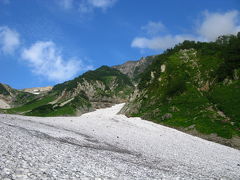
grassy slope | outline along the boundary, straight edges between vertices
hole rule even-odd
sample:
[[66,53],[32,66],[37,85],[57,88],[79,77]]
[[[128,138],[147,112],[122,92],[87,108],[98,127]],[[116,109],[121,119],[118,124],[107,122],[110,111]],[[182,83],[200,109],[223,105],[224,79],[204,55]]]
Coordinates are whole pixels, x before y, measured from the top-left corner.
[[240,96],[239,98],[240,92],[240,82],[239,80],[237,81],[233,81],[232,84],[225,85],[221,84],[216,85],[211,91],[209,94],[209,97],[212,102],[215,103],[219,110],[223,111],[224,112],[226,116],[230,117],[232,121],[234,126],[239,129],[240,127]]
[[[129,111],[127,115],[134,116],[140,116],[147,119],[173,127],[189,129],[195,129],[199,132],[206,134],[214,133],[221,137],[230,138],[234,135],[239,135],[240,125],[240,115],[239,111],[240,107],[240,100],[239,79],[234,81],[230,84],[226,84],[222,81],[217,82],[223,74],[219,70],[223,64],[228,68],[227,64],[221,53],[221,49],[223,45],[219,45],[215,43],[200,43],[186,42],[166,52],[158,57],[158,60],[151,65],[142,76],[139,86],[141,95],[134,100],[131,104],[139,104],[137,111]],[[231,73],[233,70],[229,67],[229,71],[225,73],[224,79],[231,78]],[[189,50],[185,53],[180,49],[189,49],[192,48],[197,49],[195,56],[193,50]],[[230,64],[232,68],[238,68],[239,61],[235,60],[235,65]],[[161,66],[166,64],[166,71],[161,73]],[[225,117],[219,113],[220,109],[227,117]],[[187,54],[187,58],[183,55]]]
[[13,113],[26,112],[38,107],[46,104],[54,100],[56,98],[53,96],[46,96],[41,98],[35,99],[27,103],[22,106],[21,106],[7,110],[8,113]]
[[45,117],[56,116],[68,116],[68,115],[72,116],[76,114],[78,109],[81,108],[90,108],[91,106],[91,105],[88,100],[85,97],[81,96],[77,96],[69,103],[63,106],[62,106],[59,104],[53,104],[55,105],[50,104],[46,104],[41,106],[39,106],[31,110],[30,112],[26,113],[26,115],[33,116],[41,116]]

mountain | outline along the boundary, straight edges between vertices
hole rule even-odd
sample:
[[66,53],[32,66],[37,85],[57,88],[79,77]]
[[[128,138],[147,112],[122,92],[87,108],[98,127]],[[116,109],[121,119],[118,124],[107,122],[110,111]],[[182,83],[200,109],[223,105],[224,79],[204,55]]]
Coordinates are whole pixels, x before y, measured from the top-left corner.
[[107,66],[103,66],[93,71],[89,71],[78,77],[72,80],[59,84],[55,85],[52,90],[28,102],[22,106],[13,108],[6,111],[9,113],[18,113],[26,115],[37,116],[56,116],[77,115],[94,110],[94,109],[108,107],[118,103],[126,102],[128,99],[134,88],[132,83],[128,76],[115,69]]
[[144,57],[139,60],[135,61],[128,61],[125,63],[120,65],[112,66],[114,68],[119,70],[120,71],[124,74],[126,74],[129,78],[135,82],[139,80],[140,78],[141,73],[143,73],[146,68],[154,61],[155,56],[147,56],[149,57]]
[[[155,60],[155,56],[148,56],[150,57],[142,58],[137,61],[129,61],[121,65],[113,66],[114,67],[103,66],[93,71],[89,71],[78,77],[72,80],[56,85],[53,87],[26,88],[21,90],[15,90],[6,85],[2,89],[3,92],[0,100],[0,108],[9,110],[1,110],[2,112],[22,114],[26,115],[47,116],[72,115],[77,115],[91,111],[97,108],[102,108],[111,106],[117,103],[127,102],[130,95],[135,88],[133,84],[135,84],[139,81],[141,73]],[[10,96],[8,95],[10,91],[12,92]],[[26,98],[21,99],[24,95]],[[5,89],[9,89],[9,92]]]
[[83,91],[88,97],[91,102],[95,102],[95,106],[100,106],[102,102],[117,103],[126,101],[131,92],[133,86],[130,79],[119,71],[115,69],[111,68],[107,66],[103,66],[93,71],[89,71],[71,81],[68,81],[62,84],[59,84],[53,87],[53,91],[60,93],[64,92],[68,94],[67,96],[74,96],[79,93]]
[[8,109],[12,107],[19,106],[27,102],[32,99],[36,98],[35,97],[33,94],[25,92],[20,91],[12,88],[8,85],[0,83],[0,108],[4,109]]
[[129,61],[121,65],[111,67],[103,66],[95,70],[87,72],[72,80],[56,85],[51,89],[39,93],[35,93],[36,89],[24,90],[29,92],[16,90],[4,84],[0,84],[0,103],[2,108],[1,112],[37,116],[68,116],[79,115],[99,108],[103,108],[111,106],[115,104],[125,102],[126,104],[121,111],[124,115],[135,117],[140,117],[161,124],[175,128],[194,135],[240,149],[240,42],[240,32],[237,36],[229,35],[220,37],[214,42],[203,42],[185,41],[171,49],[166,50],[163,54],[142,58],[138,61]]
[[127,103],[121,112],[129,116],[134,116],[139,117],[182,130],[189,133],[234,147],[240,148],[240,63],[240,33],[236,36],[225,36],[219,37],[217,41],[209,43],[186,41],[156,57],[157,59],[144,72],[135,92],[131,97],[130,102]]

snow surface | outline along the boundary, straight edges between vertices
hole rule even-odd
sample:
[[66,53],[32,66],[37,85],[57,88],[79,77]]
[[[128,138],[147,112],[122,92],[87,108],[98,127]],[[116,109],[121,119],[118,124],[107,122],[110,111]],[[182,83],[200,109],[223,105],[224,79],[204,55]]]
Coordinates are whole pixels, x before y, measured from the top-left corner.
[[87,113],[79,117],[51,117],[46,118],[38,117],[30,117],[0,114],[0,179],[99,179],[240,179],[240,151],[232,148],[198,138],[167,127],[137,118],[127,118],[126,116],[117,114],[124,104],[120,104],[109,108],[97,110],[93,112]]

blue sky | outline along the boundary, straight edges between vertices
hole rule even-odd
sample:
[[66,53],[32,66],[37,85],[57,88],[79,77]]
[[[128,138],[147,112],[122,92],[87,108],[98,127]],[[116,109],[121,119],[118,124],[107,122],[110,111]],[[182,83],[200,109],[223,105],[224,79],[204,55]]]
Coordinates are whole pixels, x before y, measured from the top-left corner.
[[107,65],[111,66],[123,63],[128,60],[136,60],[144,56],[162,53],[167,48],[171,47],[185,39],[204,41],[214,41],[218,35],[227,34],[236,34],[240,29],[240,0],[203,0],[199,1],[193,0],[170,0],[166,1],[156,0],[0,0],[0,82],[8,84],[15,88],[38,87],[52,85],[71,79],[90,69],[94,69],[102,65]]

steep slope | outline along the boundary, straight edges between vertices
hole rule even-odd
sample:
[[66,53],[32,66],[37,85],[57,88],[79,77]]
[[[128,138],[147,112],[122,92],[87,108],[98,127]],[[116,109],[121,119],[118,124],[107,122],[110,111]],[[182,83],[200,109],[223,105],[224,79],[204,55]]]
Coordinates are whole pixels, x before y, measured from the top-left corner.
[[19,106],[35,98],[36,97],[32,94],[25,92],[20,91],[12,88],[9,86],[5,84],[0,83],[0,109],[8,109],[12,107]]
[[113,66],[113,68],[117,69],[122,72],[122,73],[127,75],[129,78],[135,82],[138,82],[139,78],[139,77],[144,71],[154,60],[156,56],[147,56],[149,57],[144,57],[137,61],[127,61],[126,63],[119,65]]
[[54,116],[79,115],[83,113],[91,111],[97,108],[108,107],[112,105],[117,103],[126,102],[129,96],[132,92],[134,88],[128,76],[123,74],[119,71],[115,69],[111,68],[107,66],[103,66],[93,71],[89,71],[78,77],[72,80],[54,86],[50,92],[36,100],[36,99],[20,107],[8,110],[9,113],[22,113],[26,115],[39,116]]
[[240,32],[237,36],[225,36],[221,37],[214,43],[198,43],[187,41],[181,44],[159,56],[157,60],[146,70],[139,83],[138,88],[133,95],[130,102],[123,108],[122,112],[129,116],[138,116],[159,123],[180,129],[189,133],[197,135],[211,140],[216,141],[235,147],[240,148],[240,115],[239,111],[240,107],[240,39]]

